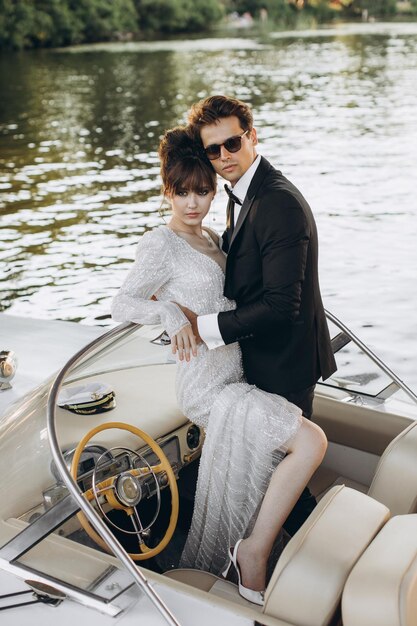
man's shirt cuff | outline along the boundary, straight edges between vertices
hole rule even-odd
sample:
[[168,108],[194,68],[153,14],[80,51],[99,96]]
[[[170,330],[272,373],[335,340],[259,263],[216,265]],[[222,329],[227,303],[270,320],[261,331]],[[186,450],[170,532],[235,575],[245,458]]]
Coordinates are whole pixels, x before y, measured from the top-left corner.
[[225,345],[225,344],[221,335],[218,322],[218,314],[217,313],[213,314],[209,314],[197,317],[197,323],[198,329],[200,336],[204,342],[207,346],[209,350]]

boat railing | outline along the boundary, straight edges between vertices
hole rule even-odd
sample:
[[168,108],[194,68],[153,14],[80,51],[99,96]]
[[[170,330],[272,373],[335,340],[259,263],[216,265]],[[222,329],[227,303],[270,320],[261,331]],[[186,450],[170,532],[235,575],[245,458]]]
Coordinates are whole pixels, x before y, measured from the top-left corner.
[[72,477],[67,466],[59,445],[56,430],[55,417],[58,395],[64,380],[70,372],[74,370],[81,361],[86,365],[86,357],[93,353],[97,356],[97,348],[108,342],[107,346],[100,351],[105,350],[122,335],[128,335],[139,326],[133,323],[124,323],[95,339],[73,356],[60,371],[53,384],[48,398],[47,415],[47,425],[48,435],[54,461],[69,492],[91,524],[107,544],[113,553],[122,563],[140,589],[145,593],[160,613],[165,619],[167,623],[173,626],[181,626],[167,606],[149,583],[147,579],[128,554],[104,522],[97,514],[92,506],[83,496],[76,482]]
[[375,397],[378,400],[383,401],[398,391],[401,390],[417,404],[417,396],[391,369],[342,322],[333,314],[325,309],[326,319],[339,329],[339,333],[333,337],[331,341],[334,355],[347,345],[352,342],[365,354],[391,379],[391,383],[382,389]]

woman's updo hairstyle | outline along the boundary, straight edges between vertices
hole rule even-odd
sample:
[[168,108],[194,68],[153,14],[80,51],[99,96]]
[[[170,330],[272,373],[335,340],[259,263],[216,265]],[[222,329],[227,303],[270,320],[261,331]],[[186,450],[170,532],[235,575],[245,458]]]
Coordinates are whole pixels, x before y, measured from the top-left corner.
[[196,141],[185,126],[179,126],[167,131],[160,142],[158,153],[161,163],[162,191],[164,195],[174,195],[181,190],[200,191],[204,189],[216,191],[216,174],[206,155],[202,145]]

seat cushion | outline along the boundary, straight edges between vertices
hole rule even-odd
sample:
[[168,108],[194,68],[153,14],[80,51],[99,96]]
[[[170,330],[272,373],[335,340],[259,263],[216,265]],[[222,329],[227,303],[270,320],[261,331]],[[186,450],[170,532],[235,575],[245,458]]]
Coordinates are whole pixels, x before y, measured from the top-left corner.
[[343,626],[417,626],[417,515],[403,515],[392,518],[384,527],[357,562],[348,579],[343,592],[342,605]]
[[301,626],[323,626],[330,623],[338,608],[344,584],[354,564],[381,528],[389,518],[389,510],[385,506],[366,495],[342,485],[334,487],[324,496],[310,516],[284,549],[266,591],[264,613]]
[[382,455],[376,470],[375,475],[369,490],[369,495],[388,506],[393,516],[417,512],[417,422],[414,422],[393,440]]

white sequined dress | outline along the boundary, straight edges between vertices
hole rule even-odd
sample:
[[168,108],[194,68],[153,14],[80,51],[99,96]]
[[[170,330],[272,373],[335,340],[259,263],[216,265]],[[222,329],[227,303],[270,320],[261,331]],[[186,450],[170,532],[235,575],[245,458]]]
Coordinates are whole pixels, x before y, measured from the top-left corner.
[[[203,344],[198,347],[198,355],[189,362],[178,360],[176,382],[177,400],[182,411],[190,420],[205,429],[206,436],[201,457],[192,524],[181,559],[180,566],[197,568],[219,574],[226,564],[228,548],[247,533],[262,499],[272,472],[284,454],[289,441],[296,433],[301,422],[301,411],[282,397],[262,391],[244,381],[239,344],[235,343],[210,350]],[[174,302],[178,302],[201,315],[234,309],[235,304],[223,296],[224,274],[219,264],[210,257],[197,250],[166,226],[161,226],[142,236],[138,245],[135,264],[113,301],[112,316],[117,321],[131,321],[143,324],[161,323],[171,337],[189,322]],[[157,301],[150,299],[155,294]]]

